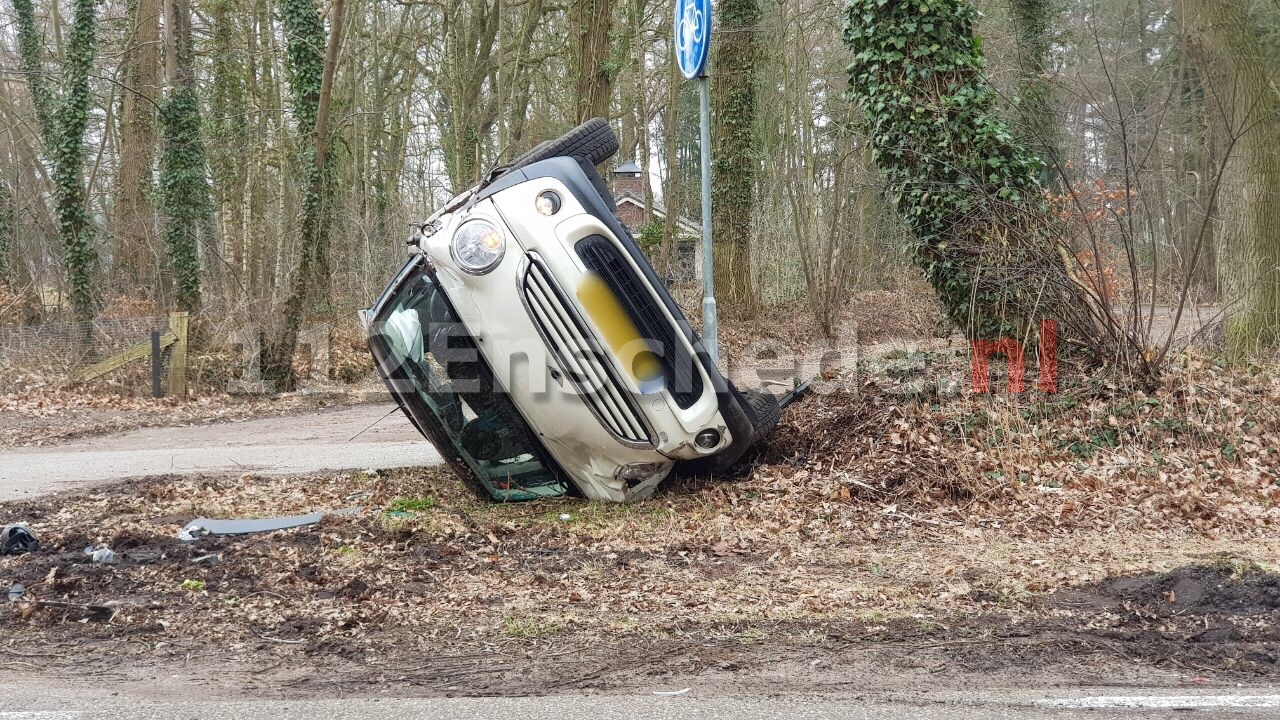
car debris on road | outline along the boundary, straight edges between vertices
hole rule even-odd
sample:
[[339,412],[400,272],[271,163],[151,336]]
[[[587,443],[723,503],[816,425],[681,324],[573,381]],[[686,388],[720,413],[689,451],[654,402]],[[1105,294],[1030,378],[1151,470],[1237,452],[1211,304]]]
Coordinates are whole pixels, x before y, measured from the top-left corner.
[[90,557],[92,564],[109,565],[120,563],[120,558],[110,547],[104,546],[96,548],[92,546],[89,546],[84,549],[84,554]]
[[35,534],[24,524],[12,524],[0,529],[0,556],[18,554],[37,551],[40,547],[40,543]]
[[346,516],[358,514],[363,511],[364,507],[353,507],[330,512],[317,512],[301,515],[254,519],[220,519],[200,518],[193,520],[183,527],[178,536],[180,540],[190,542],[206,536],[230,536],[265,533],[308,526],[317,524],[327,516]]

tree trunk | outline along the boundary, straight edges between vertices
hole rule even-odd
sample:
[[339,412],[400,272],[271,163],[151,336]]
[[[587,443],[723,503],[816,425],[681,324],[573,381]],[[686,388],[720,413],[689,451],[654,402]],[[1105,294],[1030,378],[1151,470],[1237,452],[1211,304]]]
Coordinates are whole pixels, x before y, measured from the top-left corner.
[[445,9],[443,68],[433,76],[439,89],[442,138],[448,175],[454,191],[458,191],[477,182],[482,171],[485,140],[498,116],[494,77],[497,71],[496,44],[502,11],[500,0],[461,0]]
[[131,41],[124,61],[119,170],[116,180],[113,226],[111,274],[116,288],[130,295],[155,296],[159,277],[155,244],[155,211],[152,201],[152,174],[158,140],[157,105],[160,94],[160,0],[138,0]]
[[1058,177],[1052,166],[1062,161],[1060,120],[1055,111],[1053,100],[1053,87],[1048,78],[1050,70],[1051,25],[1057,5],[1056,0],[1010,0],[1011,9],[1018,46],[1019,90],[1021,97],[1021,125],[1026,135],[1028,149],[1037,154],[1044,163],[1041,180],[1046,186]]
[[726,0],[720,6],[720,21],[713,73],[713,226],[715,286],[722,310],[726,315],[747,318],[755,317],[758,305],[752,282],[751,253],[751,228],[757,159],[756,104],[758,66],[761,61],[756,35],[761,14],[756,0]]
[[1214,211],[1211,207],[1214,181],[1218,166],[1217,141],[1213,118],[1217,115],[1207,101],[1202,75],[1187,61],[1184,56],[1180,76],[1176,113],[1178,134],[1174,148],[1174,176],[1176,180],[1177,197],[1173,204],[1178,258],[1177,269],[1181,274],[1175,282],[1189,281],[1198,292],[1216,296],[1218,289],[1216,261],[1215,229],[1219,222],[1206,218]]
[[1280,96],[1272,83],[1265,40],[1259,33],[1258,24],[1240,0],[1179,0],[1177,7],[1192,54],[1200,64],[1211,88],[1211,100],[1220,104],[1223,129],[1228,139],[1237,138],[1233,155],[1227,158],[1220,196],[1225,228],[1219,248],[1219,268],[1228,316],[1226,337],[1229,353],[1243,357],[1280,345]]
[[613,0],[572,0],[569,11],[571,67],[571,75],[575,88],[577,100],[575,122],[580,123],[594,117],[609,118],[613,76],[616,72],[610,63],[609,52],[609,36],[612,25]]
[[618,157],[620,161],[639,160],[641,156],[640,140],[646,120],[644,111],[646,104],[644,94],[644,59],[646,47],[644,40],[646,30],[643,24],[647,0],[626,0],[623,6],[624,23],[618,34],[619,38],[613,53],[619,61],[626,60],[625,74],[620,72],[618,79],[620,90],[620,141]]
[[17,219],[14,193],[10,189],[8,178],[0,177],[0,285],[8,284],[11,279],[12,258],[16,242],[16,227]]
[[513,100],[508,111],[508,120],[506,124],[508,135],[503,148],[515,153],[523,147],[533,88],[529,72],[535,64],[528,59],[527,55],[535,33],[540,25],[544,9],[544,0],[530,0],[526,8],[522,26],[519,45],[516,49],[513,66],[509,72],[515,86],[512,92]]
[[91,320],[95,313],[93,279],[99,261],[94,239],[95,230],[87,206],[88,199],[83,178],[85,155],[84,136],[87,129],[92,103],[89,76],[92,72],[96,43],[95,1],[91,0],[76,0],[72,31],[66,53],[64,86],[66,94],[54,115],[58,127],[59,143],[54,149],[55,182],[58,188],[58,213],[73,307],[81,320]]
[[326,313],[332,313],[332,260],[330,256],[331,235],[329,231],[336,189],[333,164],[330,153],[332,143],[330,117],[332,106],[332,94],[345,11],[345,0],[336,0],[332,6],[331,37],[326,46],[320,95],[318,102],[314,139],[314,166],[307,197],[316,197],[314,212],[304,211],[302,238],[304,243],[314,245],[314,275],[311,295],[319,301]]
[[57,101],[45,83],[42,38],[35,26],[32,0],[13,0],[18,28],[19,52],[45,145],[45,153],[52,165],[56,212],[72,308],[79,320],[88,321],[95,315],[93,279],[98,261],[93,224],[87,208],[87,196],[83,176],[85,157],[84,135],[87,128],[92,102],[89,85],[97,39],[94,0],[75,0],[73,24],[63,63],[63,97]]
[[161,113],[164,145],[161,167],[161,182],[166,220],[165,232],[167,249],[173,273],[174,296],[178,309],[193,313],[198,312],[202,301],[199,232],[208,225],[212,207],[207,177],[207,165],[201,135],[203,128],[194,75],[190,0],[166,0],[166,70],[170,91]]
[[[329,225],[326,215],[332,203],[333,188],[331,166],[329,162],[329,122],[333,81],[341,39],[345,7],[344,0],[334,0],[331,28],[326,46],[323,25],[311,0],[289,0],[283,9],[288,36],[294,94],[302,99],[296,110],[300,135],[306,137],[309,128],[310,162],[303,167],[306,174],[305,192],[299,224],[299,244],[300,260],[283,313],[283,326],[267,350],[262,376],[279,390],[292,390],[296,383],[292,362],[308,304],[315,296],[317,284],[327,286],[329,267],[327,255]],[[325,47],[324,61],[318,63],[316,55],[321,47]]]
[[659,257],[660,272],[664,278],[673,276],[672,260],[675,253],[678,229],[677,223],[681,209],[678,185],[680,176],[677,137],[682,79],[675,58],[668,60],[667,82],[668,86],[668,94],[663,123],[663,158],[665,174],[662,181],[663,201],[665,213],[662,245]]
[[230,302],[234,294],[245,292],[251,213],[245,200],[252,195],[248,186],[250,169],[261,149],[254,147],[249,120],[249,73],[246,45],[253,47],[255,31],[252,16],[246,17],[250,10],[242,0],[217,0],[210,4],[212,31],[209,137],[209,158],[212,192],[221,230],[219,263],[232,281],[224,284],[224,294]]

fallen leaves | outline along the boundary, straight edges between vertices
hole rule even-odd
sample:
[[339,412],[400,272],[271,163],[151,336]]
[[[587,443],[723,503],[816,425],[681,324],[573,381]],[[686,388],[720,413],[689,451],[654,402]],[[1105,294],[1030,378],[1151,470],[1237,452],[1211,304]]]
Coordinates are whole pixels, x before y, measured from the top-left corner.
[[1228,372],[1209,363],[1190,361],[1186,370],[1171,375],[1156,393],[1100,387],[1107,381],[1086,377],[1061,396],[966,396],[931,402],[884,393],[872,381],[856,396],[818,396],[792,410],[760,459],[754,474],[769,477],[772,489],[795,488],[788,506],[801,508],[821,502],[892,502],[967,524],[987,518],[1033,529],[1042,527],[1117,529],[1128,527],[1181,529],[1189,525],[1205,532],[1245,531],[1274,526],[1280,519],[1276,469],[1280,462],[1280,401],[1275,367]]
[[[1238,374],[1193,363],[1154,393],[1123,393],[1084,384],[1056,398],[963,396],[935,402],[895,396],[868,384],[859,396],[817,396],[793,408],[777,433],[735,480],[674,480],[649,503],[623,507],[563,499],[514,508],[477,502],[444,470],[320,474],[296,478],[244,476],[154,480],[34,502],[0,505],[4,514],[27,517],[50,551],[4,561],[0,583],[20,582],[44,599],[86,605],[126,598],[109,625],[65,629],[69,617],[46,610],[0,615],[0,626],[9,634],[47,632],[76,638],[142,635],[155,642],[297,645],[305,651],[330,647],[393,648],[396,641],[501,643],[571,632],[582,637],[709,634],[754,642],[764,623],[915,620],[998,612],[1020,620],[1036,614],[1036,597],[1122,573],[1158,572],[1224,555],[1268,563],[1280,557],[1276,451],[1280,399],[1272,370]],[[312,528],[184,545],[173,538],[183,523],[195,517],[262,517],[343,508],[358,493],[361,505],[382,510],[405,498],[432,498],[394,517],[378,510],[352,518],[329,518]],[[125,555],[156,559],[93,567],[81,553],[86,544],[104,544]],[[195,562],[214,553],[220,563]]]

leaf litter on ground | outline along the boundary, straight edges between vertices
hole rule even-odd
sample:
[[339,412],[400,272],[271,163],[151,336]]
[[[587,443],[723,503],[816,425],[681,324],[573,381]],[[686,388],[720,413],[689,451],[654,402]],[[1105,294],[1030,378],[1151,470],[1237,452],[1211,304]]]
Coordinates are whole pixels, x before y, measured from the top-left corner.
[[[877,645],[923,636],[953,641],[967,633],[1050,632],[1056,646],[1087,654],[1104,642],[1157,664],[1215,647],[1186,645],[1215,616],[1155,612],[1151,603],[1176,607],[1175,581],[1140,605],[1112,588],[1117,578],[1164,578],[1187,567],[1208,567],[1191,588],[1247,587],[1272,614],[1219,615],[1234,634],[1229,651],[1186,660],[1263,673],[1255,645],[1275,642],[1280,595],[1267,595],[1280,554],[1280,493],[1276,486],[1280,388],[1273,368],[1226,369],[1194,358],[1157,388],[1122,390],[1090,377],[1056,395],[925,397],[896,393],[881,379],[868,380],[852,395],[815,395],[789,412],[781,427],[732,479],[676,478],[648,503],[623,507],[568,499],[512,507],[479,502],[443,469],[325,473],[300,477],[170,477],[0,506],[4,513],[28,521],[47,543],[43,553],[10,559],[0,568],[0,584],[21,583],[39,597],[89,605],[121,597],[110,624],[73,629],[105,643],[137,634],[166,642],[228,643],[249,649],[296,642],[297,652],[328,653],[334,642],[373,654],[418,648],[452,646],[488,649],[543,643],[808,642],[829,646],[837,635]],[[195,548],[175,539],[191,518],[266,517],[340,510],[356,495],[366,507],[389,510],[415,498],[413,512],[328,516],[312,527],[251,536],[203,539]],[[65,637],[77,616],[51,609],[0,616],[7,632]],[[114,566],[93,566],[81,552],[106,544],[127,558]],[[1055,604],[1056,593],[1097,587],[1083,604]],[[196,562],[214,553],[221,562]]]

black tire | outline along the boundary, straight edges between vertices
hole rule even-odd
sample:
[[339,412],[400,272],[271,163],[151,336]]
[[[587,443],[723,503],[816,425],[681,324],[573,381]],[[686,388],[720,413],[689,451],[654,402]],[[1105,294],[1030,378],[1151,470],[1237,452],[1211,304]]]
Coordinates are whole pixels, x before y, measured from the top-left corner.
[[540,161],[557,157],[570,157],[594,166],[601,165],[619,150],[619,141],[607,122],[599,117],[586,122],[557,139],[541,143],[515,159],[511,165],[511,169],[517,169]]
[[781,412],[777,396],[770,392],[763,390],[750,390],[745,395],[750,412],[753,417],[754,436],[753,444],[762,439],[780,423]]

